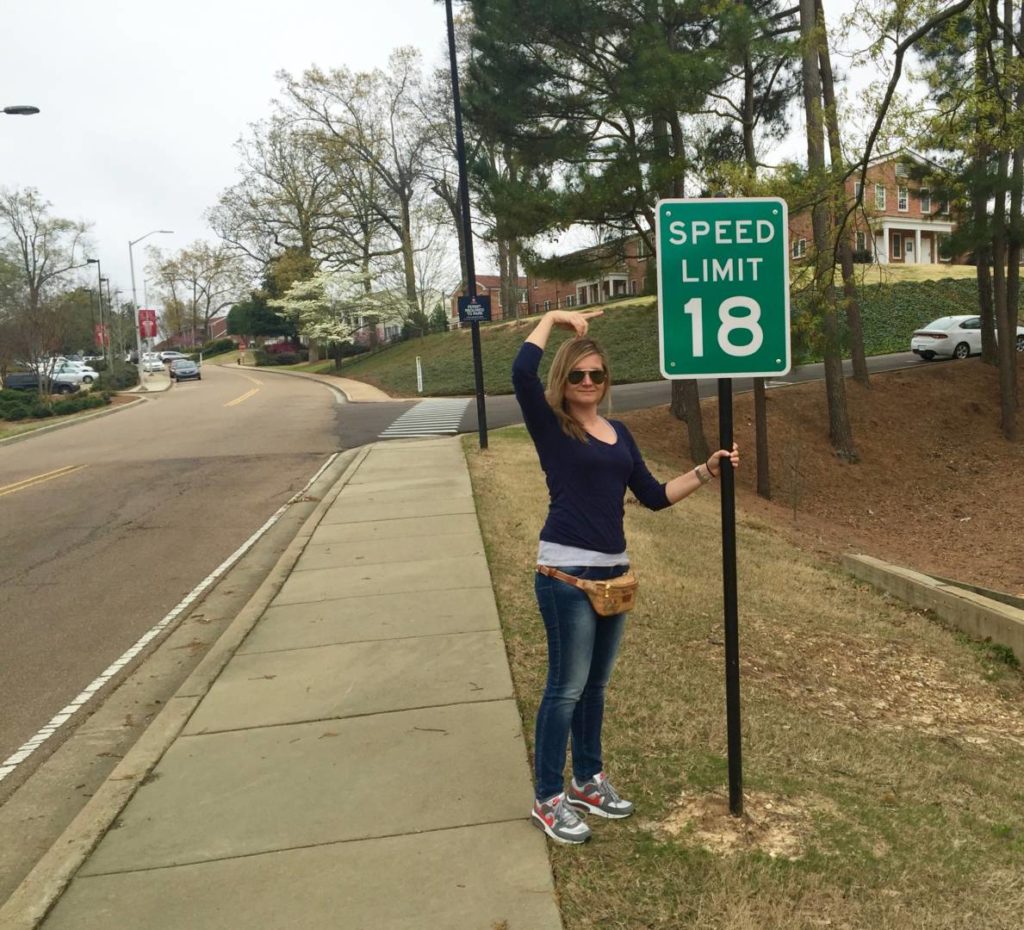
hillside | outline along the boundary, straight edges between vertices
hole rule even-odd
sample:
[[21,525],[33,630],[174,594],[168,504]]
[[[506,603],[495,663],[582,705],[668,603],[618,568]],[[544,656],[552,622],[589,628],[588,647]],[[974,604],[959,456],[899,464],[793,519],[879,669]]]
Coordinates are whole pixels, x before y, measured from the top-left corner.
[[[739,395],[734,402],[735,435],[747,457],[738,478],[739,506],[805,547],[830,554],[858,551],[924,571],[1024,596],[1024,564],[1020,557],[1021,529],[1024,525],[1024,443],[1005,443],[998,428],[998,390],[996,370],[976,358],[874,375],[869,391],[848,380],[848,399],[860,464],[842,465],[832,453],[827,440],[827,414],[823,384],[804,384],[770,390],[768,397],[773,502],[765,502],[754,494],[752,395]],[[691,466],[681,451],[688,448],[685,427],[662,407],[623,415],[646,455],[681,469]],[[705,402],[705,427],[710,442],[717,433],[717,401]],[[1018,384],[1024,384],[1024,356],[1019,357]]]
[[[474,393],[471,341],[468,328],[411,340],[346,362],[340,372],[343,376],[364,380],[396,396],[416,396],[416,356],[423,366],[425,395],[468,395]],[[870,356],[908,349],[911,332],[943,314],[977,312],[977,292],[973,277],[922,281],[896,281],[866,285],[860,290],[866,349]],[[657,357],[658,337],[658,314],[653,296],[603,305],[604,316],[594,322],[591,333],[609,350],[617,384],[661,379]],[[536,318],[528,318],[520,322],[480,326],[486,394],[510,393],[510,367],[519,345]],[[793,362],[802,363],[819,359],[811,326],[801,312],[800,294],[793,294]],[[329,361],[315,369],[330,374],[333,367]],[[566,336],[560,332],[553,337],[553,346]]]

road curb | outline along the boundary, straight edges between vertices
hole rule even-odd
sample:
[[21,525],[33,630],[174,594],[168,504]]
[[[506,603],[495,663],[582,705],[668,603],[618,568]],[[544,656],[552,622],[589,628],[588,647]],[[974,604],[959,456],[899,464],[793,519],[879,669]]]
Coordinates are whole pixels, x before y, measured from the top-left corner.
[[375,399],[353,400],[345,390],[332,379],[314,373],[283,370],[270,366],[240,366],[240,370],[247,371],[254,371],[301,378],[307,380],[311,380],[324,385],[342,395],[347,403],[357,404],[362,403],[378,403],[392,401],[415,400],[416,398],[393,397],[389,396]]
[[175,739],[228,662],[286,581],[315,529],[372,448],[372,444],[357,450],[343,472],[311,513],[263,582],[203,659],[63,833],[37,863],[0,909],[0,930],[33,930],[44,919],[79,869]]
[[43,434],[74,426],[93,419],[114,414],[135,406],[139,403],[149,399],[140,396],[135,398],[129,403],[98,411],[92,414],[59,423],[50,424],[13,436],[0,439],[0,446],[16,443]]
[[993,642],[1011,649],[1019,661],[1024,661],[1024,609],[1014,604],[1015,597],[1009,596],[1009,601],[993,599],[970,588],[865,555],[849,554],[841,558],[842,567],[852,575],[916,607],[934,612],[940,619],[976,639]]

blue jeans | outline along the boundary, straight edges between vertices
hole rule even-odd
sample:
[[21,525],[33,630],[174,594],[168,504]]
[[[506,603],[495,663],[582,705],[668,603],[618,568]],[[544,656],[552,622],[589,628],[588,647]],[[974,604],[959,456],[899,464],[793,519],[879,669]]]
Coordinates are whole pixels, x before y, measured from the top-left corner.
[[[573,774],[577,782],[582,784],[603,769],[601,739],[605,692],[615,661],[625,624],[626,613],[604,618],[597,615],[584,592],[568,583],[537,573],[535,577],[535,591],[547,634],[548,650],[548,679],[537,717],[535,739],[535,775],[537,800],[546,800],[564,789],[563,772],[566,760],[567,742],[571,733]],[[623,574],[629,567],[621,565],[612,567],[557,567],[565,573],[591,580],[606,580]]]

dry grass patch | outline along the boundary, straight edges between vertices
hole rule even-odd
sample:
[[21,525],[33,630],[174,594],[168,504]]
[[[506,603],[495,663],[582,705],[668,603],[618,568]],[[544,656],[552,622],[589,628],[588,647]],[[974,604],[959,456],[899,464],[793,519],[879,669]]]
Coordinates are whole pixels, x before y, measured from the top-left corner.
[[[706,489],[671,510],[654,515],[635,505],[627,506],[627,535],[642,585],[639,608],[632,614],[609,695],[605,744],[608,770],[640,812],[628,822],[592,822],[596,839],[585,848],[550,848],[566,928],[748,928],[752,930],[834,927],[907,930],[964,927],[1017,928],[1024,899],[1024,683],[1014,670],[993,678],[975,650],[921,613],[906,609],[801,551],[764,521],[741,518],[738,530],[746,819],[737,821],[725,814],[726,767],[718,496]],[[494,431],[487,453],[465,444],[528,747],[546,670],[546,642],[532,593],[536,538],[547,506],[544,481],[525,430]],[[673,470],[652,461],[654,472],[668,478]]]

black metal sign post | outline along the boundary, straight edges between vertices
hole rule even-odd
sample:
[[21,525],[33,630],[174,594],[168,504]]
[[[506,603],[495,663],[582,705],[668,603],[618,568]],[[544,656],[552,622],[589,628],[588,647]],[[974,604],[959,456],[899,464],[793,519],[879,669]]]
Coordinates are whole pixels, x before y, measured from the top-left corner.
[[[462,123],[457,61],[452,4],[452,0],[445,0],[455,123],[456,149],[459,172],[459,184],[466,266],[466,292],[472,303],[477,299],[470,206],[464,137]],[[488,444],[482,360],[478,319],[470,321],[471,330],[480,449],[486,449]]]
[[[787,203],[781,199],[768,197],[735,198],[666,198],[656,204],[658,272],[660,370],[665,378],[713,378],[718,381],[720,448],[731,451],[733,444],[732,378],[777,377],[791,370]],[[735,817],[743,814],[735,498],[735,481],[730,459],[720,460],[729,807]]]
[[[720,461],[724,620],[729,800],[729,811],[737,817],[743,814],[740,684],[735,509],[735,482],[731,462],[723,457]],[[722,377],[718,381],[720,449],[732,450],[733,441],[732,380]]]

